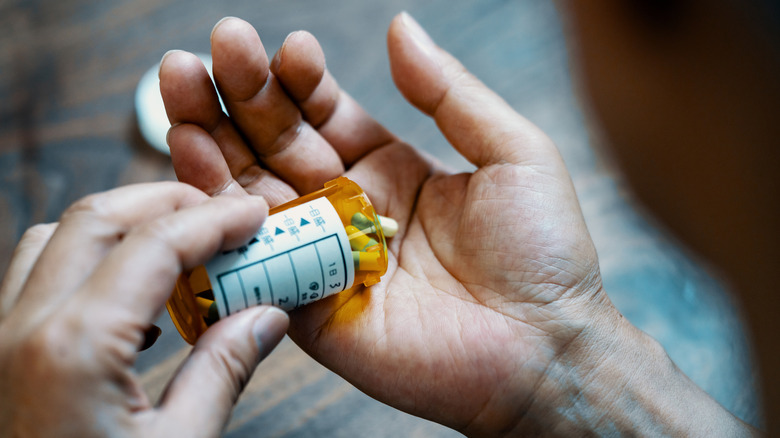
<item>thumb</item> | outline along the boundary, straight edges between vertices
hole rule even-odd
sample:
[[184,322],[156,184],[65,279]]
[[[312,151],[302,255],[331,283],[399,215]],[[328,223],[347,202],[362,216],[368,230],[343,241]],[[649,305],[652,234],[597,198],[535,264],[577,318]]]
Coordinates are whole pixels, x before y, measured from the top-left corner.
[[161,401],[161,415],[184,436],[217,436],[223,429],[229,418],[231,410],[258,363],[268,355],[282,339],[289,325],[289,320],[286,312],[274,307],[260,306],[242,311],[215,324],[200,338],[189,356],[171,382]]
[[388,50],[392,75],[396,85],[407,100],[423,112],[434,118],[439,128],[451,144],[468,160],[479,167],[496,163],[528,164],[541,163],[549,164],[551,157],[559,157],[557,150],[543,132],[530,122],[518,114],[502,99],[467,71],[460,62],[437,45],[411,16],[404,12],[394,18],[388,32]]

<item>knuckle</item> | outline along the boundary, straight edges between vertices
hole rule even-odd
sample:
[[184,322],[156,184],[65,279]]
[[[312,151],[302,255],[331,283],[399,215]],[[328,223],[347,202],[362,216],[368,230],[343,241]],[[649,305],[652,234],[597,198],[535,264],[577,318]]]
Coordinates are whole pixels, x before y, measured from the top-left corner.
[[204,200],[210,198],[207,194],[192,185],[177,181],[162,181],[164,182],[152,183],[157,185],[158,187],[177,192],[181,198],[189,197],[200,200]]
[[162,216],[138,226],[132,233],[144,240],[166,244],[177,233],[177,224],[167,216]]
[[[178,264],[181,258],[187,258],[187,254],[182,252],[181,246],[183,245],[180,238],[182,233],[180,224],[171,216],[165,216],[150,221],[138,226],[132,230],[127,237],[142,242],[148,254],[155,254],[158,261],[158,269],[165,270],[172,268],[168,262],[176,261]],[[162,260],[166,260],[166,263],[161,263]]]
[[303,120],[299,113],[293,122],[278,131],[277,134],[276,139],[272,141],[266,146],[262,148],[261,156],[267,158],[279,155],[286,151],[298,141],[303,131],[304,125]]
[[62,215],[62,221],[68,221],[75,217],[85,216],[91,216],[104,219],[110,218],[112,215],[111,209],[107,204],[105,197],[105,193],[99,193],[97,194],[92,194],[78,200],[69,206]]
[[30,372],[39,371],[44,374],[48,372],[50,367],[55,367],[60,370],[70,369],[75,361],[76,349],[72,348],[73,338],[73,325],[78,323],[63,324],[58,322],[48,322],[34,330],[17,344],[15,354],[21,364],[31,364]]
[[69,319],[57,318],[34,327],[23,327],[12,332],[6,331],[0,340],[0,379],[4,382],[0,385],[8,385],[29,394],[41,394],[51,390],[64,394],[83,389],[85,385],[94,381],[95,372],[98,365],[94,359],[98,357],[93,350],[88,348],[84,341],[85,337],[74,331],[85,322]]

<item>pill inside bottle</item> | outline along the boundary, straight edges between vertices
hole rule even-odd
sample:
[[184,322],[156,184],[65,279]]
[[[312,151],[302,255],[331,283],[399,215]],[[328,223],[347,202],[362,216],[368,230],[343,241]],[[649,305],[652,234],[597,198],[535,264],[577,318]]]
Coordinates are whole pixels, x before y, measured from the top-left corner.
[[365,193],[357,184],[345,177],[340,177],[325,184],[324,188],[272,209],[260,230],[243,246],[219,254],[207,263],[181,275],[167,304],[168,311],[179,332],[186,341],[192,344],[215,322],[248,307],[259,305],[273,305],[286,310],[292,310],[348,289],[359,284],[370,286],[378,282],[387,269],[387,254],[383,224],[393,235],[398,225],[391,219],[378,216]]

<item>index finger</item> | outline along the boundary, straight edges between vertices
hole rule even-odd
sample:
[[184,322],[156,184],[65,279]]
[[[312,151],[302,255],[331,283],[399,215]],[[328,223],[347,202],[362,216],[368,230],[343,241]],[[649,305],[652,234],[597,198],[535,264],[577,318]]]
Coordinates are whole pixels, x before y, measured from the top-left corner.
[[26,323],[34,324],[37,318],[45,318],[72,296],[78,288],[115,245],[119,243],[130,229],[155,218],[208,199],[207,195],[190,186],[184,184],[168,182],[128,186],[89,196],[73,204],[63,215],[55,233],[49,240],[38,257],[20,294],[14,313],[25,319]]
[[110,308],[117,312],[117,319],[129,322],[145,327],[152,323],[168,298],[179,275],[182,271],[204,263],[219,250],[234,247],[248,240],[259,227],[267,214],[267,205],[261,197],[218,196],[199,204],[153,220],[131,230],[120,245],[112,250],[85,283],[79,298],[86,305]]

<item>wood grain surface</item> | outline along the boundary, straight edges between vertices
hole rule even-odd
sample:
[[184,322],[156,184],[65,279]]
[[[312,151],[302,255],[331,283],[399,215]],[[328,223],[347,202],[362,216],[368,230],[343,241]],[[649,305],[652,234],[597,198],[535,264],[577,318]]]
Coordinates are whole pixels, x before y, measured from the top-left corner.
[[[171,48],[208,53],[210,28],[224,15],[240,16],[256,26],[268,51],[274,53],[289,32],[306,28],[321,40],[332,74],[371,114],[403,138],[461,171],[471,168],[445,141],[433,124],[404,101],[390,79],[384,34],[392,17],[403,9],[415,16],[439,44],[451,52],[522,114],[542,127],[558,144],[573,176],[589,227],[600,254],[605,285],[613,301],[630,320],[658,339],[681,368],[725,406],[749,422],[759,422],[748,347],[735,301],[720,283],[640,213],[623,184],[600,154],[575,92],[561,22],[551,2],[538,0],[430,1],[395,0],[371,1],[258,0],[254,1],[162,0],[0,0],[0,268],[4,269],[22,232],[32,224],[56,220],[67,205],[87,194],[134,182],[175,179],[169,158],[146,145],[135,124],[133,93],[139,78]],[[458,436],[456,432],[400,412],[371,399],[305,355],[286,339],[256,372],[235,411],[226,436]],[[137,367],[150,394],[158,395],[188,350],[165,314],[158,321],[165,331],[155,347],[139,356]]]

